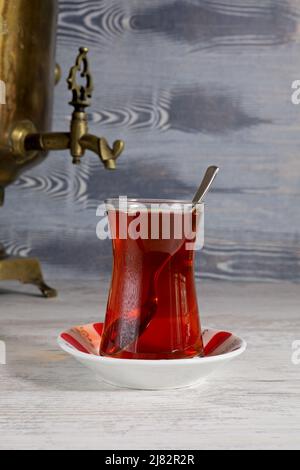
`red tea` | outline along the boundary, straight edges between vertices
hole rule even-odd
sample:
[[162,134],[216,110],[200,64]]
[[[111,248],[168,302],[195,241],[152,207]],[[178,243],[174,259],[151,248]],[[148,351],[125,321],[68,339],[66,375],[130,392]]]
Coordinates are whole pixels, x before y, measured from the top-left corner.
[[[184,227],[184,213],[169,212],[167,225],[164,221],[166,212],[154,212],[149,209],[138,213],[124,212],[120,210],[109,210],[108,215],[113,240],[114,262],[113,274],[100,353],[105,356],[127,359],[182,359],[204,354],[194,277],[194,265],[195,255],[194,244],[196,237],[179,236],[176,232],[179,227]],[[197,213],[191,214],[193,228],[197,226]],[[145,230],[142,237],[141,226]]]

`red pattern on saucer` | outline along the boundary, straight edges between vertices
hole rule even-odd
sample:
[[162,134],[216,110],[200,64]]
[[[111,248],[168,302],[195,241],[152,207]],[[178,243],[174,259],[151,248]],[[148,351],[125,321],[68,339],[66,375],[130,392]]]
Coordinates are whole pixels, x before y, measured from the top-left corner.
[[[62,339],[75,349],[82,353],[99,356],[100,357],[99,353],[101,340],[104,324],[102,323],[95,323],[77,327],[65,332],[60,335]],[[240,342],[230,333],[224,331],[210,330],[206,329],[202,332],[205,354],[206,357],[218,356],[219,355],[224,354],[238,350],[241,346]]]

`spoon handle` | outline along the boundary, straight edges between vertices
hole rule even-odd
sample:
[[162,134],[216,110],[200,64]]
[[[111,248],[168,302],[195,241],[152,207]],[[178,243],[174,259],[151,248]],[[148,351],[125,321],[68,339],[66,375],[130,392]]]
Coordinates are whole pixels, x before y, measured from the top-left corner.
[[203,200],[210,188],[219,171],[219,167],[215,166],[210,166],[207,170],[203,180],[193,199],[193,206],[195,206],[203,201]]

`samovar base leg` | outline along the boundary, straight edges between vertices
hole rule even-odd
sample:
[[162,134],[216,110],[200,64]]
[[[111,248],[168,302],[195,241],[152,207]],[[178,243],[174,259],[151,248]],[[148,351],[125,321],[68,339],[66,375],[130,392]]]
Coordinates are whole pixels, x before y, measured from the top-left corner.
[[46,284],[44,280],[40,263],[37,259],[15,258],[6,257],[0,247],[0,281],[18,281],[24,284],[30,284],[36,286],[41,292],[44,297],[48,299],[57,297],[57,291],[53,289]]

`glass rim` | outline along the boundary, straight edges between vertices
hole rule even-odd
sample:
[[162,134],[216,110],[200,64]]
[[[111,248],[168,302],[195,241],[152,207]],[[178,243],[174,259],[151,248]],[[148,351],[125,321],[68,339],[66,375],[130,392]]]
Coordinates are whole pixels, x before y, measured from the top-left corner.
[[[181,209],[188,210],[186,209],[192,210],[195,206],[198,212],[203,211],[205,206],[204,202],[193,204],[192,201],[175,199],[171,199],[131,198],[126,198],[122,197],[118,198],[109,198],[105,200],[105,204],[116,209],[125,209],[125,205],[127,202],[127,209],[131,210],[135,209],[138,210],[140,205],[150,210],[154,205],[164,205],[162,204],[170,205],[170,210],[172,213],[172,209],[176,210],[176,207],[172,208],[172,204],[174,206],[180,206],[180,210]],[[125,204],[122,208],[122,201]],[[178,211],[179,207],[177,207]]]

